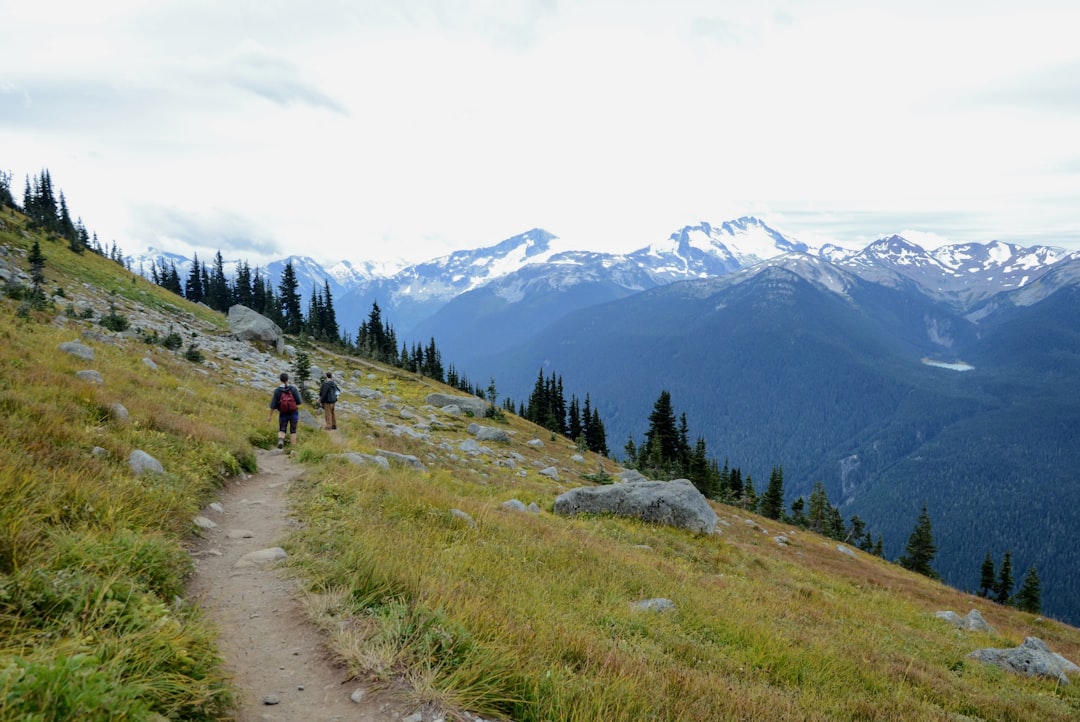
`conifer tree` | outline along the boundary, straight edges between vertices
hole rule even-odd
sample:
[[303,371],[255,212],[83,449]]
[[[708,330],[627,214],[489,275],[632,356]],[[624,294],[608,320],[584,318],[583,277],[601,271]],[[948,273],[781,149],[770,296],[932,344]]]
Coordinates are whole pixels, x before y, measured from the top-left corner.
[[987,598],[994,589],[996,585],[996,572],[994,563],[991,555],[988,550],[982,563],[980,573],[980,583],[978,593],[980,597]]
[[642,449],[639,454],[644,453],[645,464],[660,475],[669,474],[678,467],[680,455],[679,433],[670,394],[667,390],[662,390],[649,417],[649,426]]
[[899,560],[900,565],[908,569],[932,578],[937,578],[937,574],[931,566],[937,551],[933,538],[931,520],[925,503],[917,520],[916,525],[909,538],[904,553]]
[[1003,605],[1008,604],[1011,598],[1014,581],[1012,574],[1012,567],[1011,550],[1007,550],[1004,555],[1000,569],[998,578],[994,586],[994,601]]
[[230,292],[227,279],[225,275],[223,258],[221,252],[217,251],[215,255],[212,268],[210,272],[210,285],[205,289],[207,305],[217,311],[226,312],[231,304]]
[[30,295],[30,301],[35,306],[40,306],[44,304],[45,297],[43,286],[45,280],[44,273],[44,268],[46,259],[40,247],[39,241],[35,237],[28,258],[30,265],[30,273],[32,284]]
[[300,296],[298,290],[298,281],[291,260],[285,264],[279,286],[278,294],[285,333],[296,334],[301,333],[303,320]]
[[193,256],[193,263],[184,287],[184,297],[195,303],[200,303],[204,301],[205,295],[202,283],[202,267],[198,259],[197,252]]
[[759,500],[751,477],[748,473],[743,488],[743,494],[740,502],[740,506],[748,511],[753,512],[757,510]]
[[1041,583],[1035,565],[1031,565],[1025,576],[1020,589],[1015,598],[1015,602],[1018,609],[1035,614],[1041,613]]
[[784,508],[783,471],[781,467],[773,467],[767,488],[760,501],[760,513],[767,518],[778,520],[782,517]]
[[791,505],[791,512],[790,516],[792,524],[800,528],[806,528],[808,521],[805,512],[805,498],[801,497],[793,501]]

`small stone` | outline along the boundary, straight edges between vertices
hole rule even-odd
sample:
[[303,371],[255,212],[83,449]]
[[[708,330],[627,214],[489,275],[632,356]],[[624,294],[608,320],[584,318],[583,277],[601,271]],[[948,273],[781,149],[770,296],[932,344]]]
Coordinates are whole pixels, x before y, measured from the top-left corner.
[[268,695],[263,698],[264,705],[276,705],[280,703],[280,699],[274,695]]
[[350,696],[351,701],[355,703],[359,703],[363,700],[365,693],[362,688],[356,688]]

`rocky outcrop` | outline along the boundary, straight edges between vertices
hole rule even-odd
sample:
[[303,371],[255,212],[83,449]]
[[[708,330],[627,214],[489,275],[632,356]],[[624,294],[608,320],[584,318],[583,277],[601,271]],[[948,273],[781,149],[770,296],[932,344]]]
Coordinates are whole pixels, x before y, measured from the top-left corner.
[[986,648],[977,650],[968,655],[978,660],[1027,676],[1034,676],[1054,679],[1061,684],[1068,684],[1069,680],[1066,676],[1066,671],[1077,666],[1050,650],[1043,640],[1033,637],[1027,637],[1023,644],[1011,649]]
[[460,410],[469,412],[476,417],[483,417],[488,407],[487,401],[474,396],[462,396],[439,393],[429,393],[426,398],[426,403],[441,409],[447,406],[457,406]]
[[644,521],[687,529],[695,532],[707,534],[714,531],[718,520],[717,516],[705,498],[691,482],[685,479],[670,481],[654,481],[628,482],[606,486],[575,488],[560,495],[555,499],[554,512],[563,515],[598,513],[607,513],[621,516],[638,518]]
[[980,631],[993,632],[993,630],[978,610],[972,608],[966,617],[962,617],[954,612],[950,611],[938,611],[935,616],[962,630],[973,631]]
[[273,344],[278,354],[283,353],[285,348],[283,331],[278,325],[268,318],[241,304],[237,304],[229,308],[228,319],[232,335],[239,340],[246,341],[258,341]]

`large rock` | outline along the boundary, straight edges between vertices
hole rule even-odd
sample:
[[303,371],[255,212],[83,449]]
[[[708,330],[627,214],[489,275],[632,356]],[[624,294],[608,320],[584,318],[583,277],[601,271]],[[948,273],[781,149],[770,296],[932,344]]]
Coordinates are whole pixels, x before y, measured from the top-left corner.
[[229,308],[228,317],[231,333],[239,340],[250,341],[254,340],[273,344],[279,355],[285,350],[283,330],[270,319],[241,304],[236,304]]
[[429,393],[426,398],[426,403],[441,409],[446,406],[456,406],[463,410],[467,410],[477,417],[483,417],[488,407],[488,403],[484,400],[474,396],[462,396],[439,393]]
[[576,488],[559,495],[555,500],[554,513],[565,515],[587,513],[604,513],[637,518],[649,522],[667,525],[707,534],[714,531],[718,520],[717,516],[705,498],[689,480],[681,479],[672,481],[652,481],[628,482],[614,485]]
[[969,656],[987,663],[1028,676],[1044,677],[1054,679],[1063,684],[1069,683],[1065,673],[1067,660],[1051,651],[1042,639],[1028,636],[1022,645],[1009,649],[987,648],[974,651]]

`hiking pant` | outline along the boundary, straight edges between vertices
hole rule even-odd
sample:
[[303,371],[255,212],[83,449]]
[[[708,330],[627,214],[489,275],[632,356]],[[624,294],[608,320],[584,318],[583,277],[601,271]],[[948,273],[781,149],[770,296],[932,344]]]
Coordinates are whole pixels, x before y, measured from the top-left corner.
[[324,419],[324,429],[328,430],[336,428],[335,403],[323,403]]

